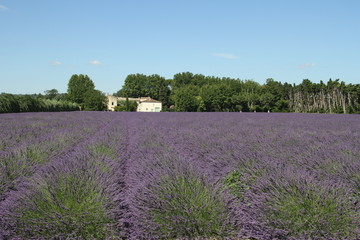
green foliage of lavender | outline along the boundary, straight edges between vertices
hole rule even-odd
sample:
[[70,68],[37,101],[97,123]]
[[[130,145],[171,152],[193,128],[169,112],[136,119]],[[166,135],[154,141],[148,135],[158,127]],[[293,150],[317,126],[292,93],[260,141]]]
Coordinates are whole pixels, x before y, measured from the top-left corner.
[[95,144],[97,145],[90,146],[90,149],[95,155],[100,156],[105,156],[111,158],[116,158],[116,154],[114,150],[106,144]]
[[35,167],[44,163],[47,157],[47,153],[40,150],[41,149],[30,148],[26,148],[28,149],[21,150],[14,153],[14,154],[2,156],[0,158],[1,159],[0,166],[2,171],[0,173],[0,177],[2,180],[0,186],[0,200],[6,192],[10,190],[14,190],[16,184],[15,182],[21,177],[27,177],[33,174]]
[[156,230],[154,234],[162,238],[166,239],[206,237],[228,237],[234,235],[234,227],[229,222],[230,213],[219,192],[215,191],[211,186],[207,184],[201,179],[194,176],[164,176],[156,188],[152,190],[154,197],[149,204],[149,219],[154,225]]
[[224,184],[223,189],[227,189],[234,196],[235,196],[238,201],[243,201],[244,199],[244,193],[249,190],[250,190],[250,186],[248,181],[244,180],[244,178],[243,173],[239,170],[233,170],[225,176],[223,183]]
[[92,238],[99,239],[104,239],[109,233],[112,220],[108,215],[106,207],[108,199],[99,185],[99,179],[94,178],[95,174],[88,169],[77,172],[77,170],[71,173],[62,173],[49,176],[52,179],[43,179],[40,184],[31,189],[31,194],[22,196],[24,197],[19,201],[19,206],[14,210],[18,217],[16,221],[17,226],[15,232],[20,236],[27,238],[51,238],[55,236],[60,237],[68,237],[86,239]]
[[231,194],[240,202],[246,206],[252,205],[248,198],[254,197],[254,194],[246,195],[252,188],[260,188],[264,198],[260,201],[263,205],[259,207],[265,216],[263,219],[270,226],[275,229],[281,229],[285,230],[284,237],[300,239],[306,238],[317,239],[355,239],[360,217],[356,206],[359,199],[359,190],[356,186],[352,191],[348,192],[338,186],[332,186],[318,181],[311,176],[304,178],[295,173],[282,176],[277,174],[275,176],[268,172],[269,178],[263,177],[258,184],[256,181],[259,177],[259,171],[242,166],[226,175],[223,181],[224,189],[228,189]]
[[324,238],[331,239],[356,239],[355,234],[359,218],[359,215],[353,207],[354,203],[342,189],[330,188],[323,186],[317,186],[310,183],[302,182],[302,184],[298,182],[290,182],[290,183],[275,187],[271,192],[271,196],[266,201],[267,206],[264,211],[271,226],[287,230],[289,236],[300,238],[305,236],[312,239],[320,239]]

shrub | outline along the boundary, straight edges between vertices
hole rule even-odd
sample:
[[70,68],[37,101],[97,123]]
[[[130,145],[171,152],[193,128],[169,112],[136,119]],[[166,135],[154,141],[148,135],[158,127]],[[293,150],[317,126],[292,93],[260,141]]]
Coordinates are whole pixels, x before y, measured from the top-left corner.
[[299,238],[314,239],[351,239],[355,238],[356,222],[356,212],[352,207],[352,203],[347,201],[346,194],[342,189],[335,188],[328,186],[318,186],[308,181],[297,181],[293,180],[272,188],[270,195],[266,202],[267,207],[265,214],[271,226],[288,231],[288,236]]
[[109,204],[109,200],[105,191],[106,185],[101,178],[102,172],[89,164],[85,163],[68,163],[62,165],[63,169],[59,168],[59,166],[51,167],[39,177],[32,180],[29,185],[24,188],[19,190],[15,207],[11,209],[11,213],[8,215],[10,225],[15,226],[14,232],[21,238],[46,238],[44,239],[58,238],[103,239],[111,234],[111,227],[113,222],[108,210]]
[[134,112],[138,109],[137,108],[138,105],[136,101],[130,100],[126,99],[128,100],[121,100],[117,102],[117,106],[115,106],[115,111],[123,111]]
[[208,184],[202,179],[193,175],[188,176],[184,175],[175,175],[171,176],[164,176],[159,183],[155,187],[151,188],[151,197],[145,200],[145,205],[148,210],[148,217],[145,225],[152,229],[154,236],[167,239],[184,238],[228,237],[233,234],[234,226],[229,220],[231,214],[226,205],[226,202],[212,186]]

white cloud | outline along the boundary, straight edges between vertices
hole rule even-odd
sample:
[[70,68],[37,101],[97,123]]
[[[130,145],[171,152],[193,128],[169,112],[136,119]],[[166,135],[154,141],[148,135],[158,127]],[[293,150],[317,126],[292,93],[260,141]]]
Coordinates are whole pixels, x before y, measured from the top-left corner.
[[95,60],[92,61],[88,63],[92,64],[90,65],[100,66],[103,64],[99,61]]
[[313,63],[304,63],[306,64],[302,64],[297,67],[301,69],[302,69],[314,67],[317,65]]
[[239,57],[235,55],[234,54],[222,53],[214,53],[211,55],[218,57],[229,59],[236,59]]
[[0,5],[0,11],[5,11],[9,9],[6,7],[7,6],[2,5]]
[[57,61],[49,61],[50,65],[54,66],[58,66],[62,64],[61,62]]

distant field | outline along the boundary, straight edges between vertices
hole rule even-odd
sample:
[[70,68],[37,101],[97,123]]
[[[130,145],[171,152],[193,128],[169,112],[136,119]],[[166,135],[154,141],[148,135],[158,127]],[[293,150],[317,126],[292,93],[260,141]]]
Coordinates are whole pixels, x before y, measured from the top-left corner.
[[206,239],[360,239],[360,115],[291,114],[281,113],[124,113],[102,112],[69,112],[63,113],[0,114],[0,239]]

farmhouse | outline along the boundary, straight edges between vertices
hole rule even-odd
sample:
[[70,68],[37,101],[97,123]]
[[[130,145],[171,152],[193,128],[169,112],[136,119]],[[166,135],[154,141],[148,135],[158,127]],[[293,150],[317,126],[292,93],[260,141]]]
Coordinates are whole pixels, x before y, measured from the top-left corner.
[[[129,101],[134,101],[138,104],[137,107],[137,112],[160,112],[162,109],[162,102],[153,99],[149,97],[142,97],[138,98],[128,98]],[[118,101],[126,101],[126,98],[122,97],[117,97],[110,95],[108,95],[108,110],[110,111],[114,111]]]

